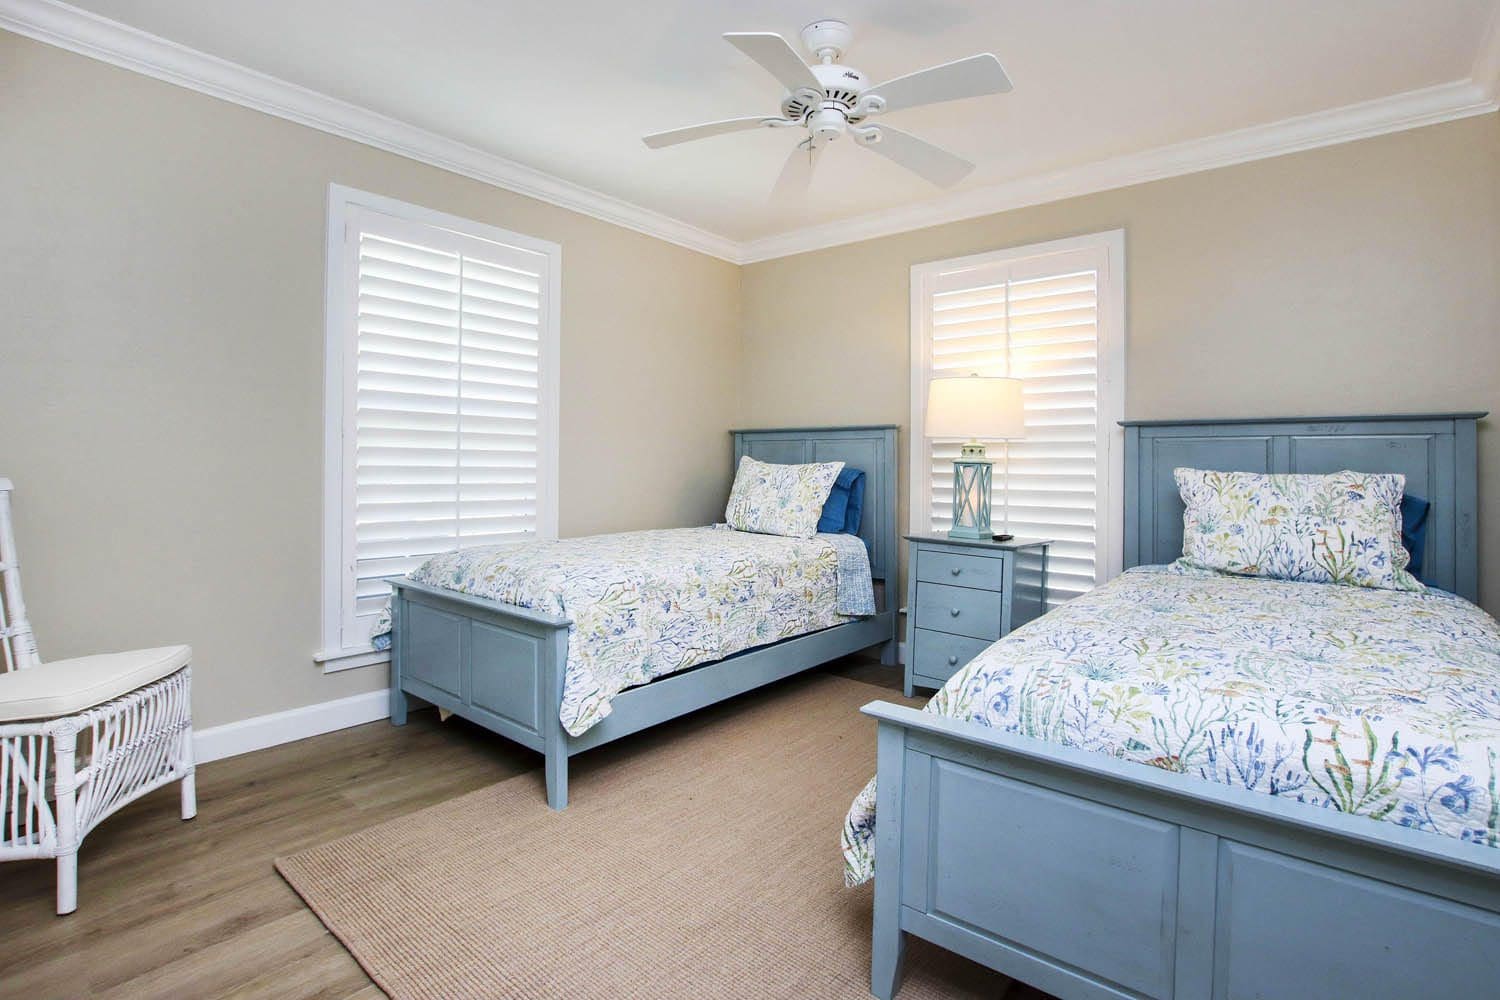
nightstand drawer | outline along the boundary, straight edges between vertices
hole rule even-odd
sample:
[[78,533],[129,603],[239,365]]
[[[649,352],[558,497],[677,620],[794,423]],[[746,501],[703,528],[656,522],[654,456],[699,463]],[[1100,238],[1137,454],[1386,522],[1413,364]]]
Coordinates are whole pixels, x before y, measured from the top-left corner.
[[1000,637],[1001,625],[1002,595],[997,592],[923,582],[917,584],[916,603],[916,620],[918,627],[992,641]]
[[1003,587],[1004,559],[949,551],[923,550],[919,551],[917,559],[917,577],[919,581],[998,591]]
[[915,632],[913,662],[912,666],[913,672],[921,677],[945,681],[991,644],[987,640],[954,635],[919,627]]

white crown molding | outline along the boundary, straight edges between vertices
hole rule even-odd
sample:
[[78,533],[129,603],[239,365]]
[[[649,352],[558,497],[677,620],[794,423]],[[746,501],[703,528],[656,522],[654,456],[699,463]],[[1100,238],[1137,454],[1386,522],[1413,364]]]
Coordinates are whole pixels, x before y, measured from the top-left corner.
[[1492,112],[1500,108],[1500,8],[1480,44],[1472,78],[943,196],[926,201],[742,242],[725,237],[341,100],[324,95],[54,0],[0,0],[0,28],[228,101],[432,165],[737,264],[746,264],[1003,212],[1009,210]]
[[738,245],[733,241],[667,216],[557,178],[508,159],[148,33],[55,0],[0,0],[0,28],[161,80],[441,168],[731,262],[738,262]]
[[1497,110],[1496,98],[1474,81],[1465,80],[1163,147],[957,193],[927,201],[766,237],[740,244],[740,263],[752,263],[993,214],[1010,210],[1429,125]]

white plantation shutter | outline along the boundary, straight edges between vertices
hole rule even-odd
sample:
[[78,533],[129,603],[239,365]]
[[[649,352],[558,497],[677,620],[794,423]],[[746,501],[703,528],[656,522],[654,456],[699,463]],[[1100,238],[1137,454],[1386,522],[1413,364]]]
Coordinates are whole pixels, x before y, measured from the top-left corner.
[[552,258],[548,253],[351,205],[344,226],[347,307],[343,396],[339,645],[347,650],[367,645],[372,624],[389,597],[388,578],[409,572],[432,555],[464,547],[503,543],[540,535],[555,536],[554,412],[555,348]]
[[[995,263],[933,274],[925,285],[920,304],[926,343],[914,346],[922,365],[921,384],[937,376],[973,373],[1024,379],[1026,438],[1014,442],[989,442],[989,456],[994,462],[993,524],[1018,536],[1052,538],[1048,570],[1049,604],[1057,604],[1093,587],[1108,575],[1101,546],[1111,424],[1118,416],[1105,417],[1101,403],[1100,301],[1104,269],[1099,254],[1084,252],[1013,256]],[[953,459],[957,457],[961,440],[921,439],[922,505],[914,524],[921,531],[946,532],[951,525]]]

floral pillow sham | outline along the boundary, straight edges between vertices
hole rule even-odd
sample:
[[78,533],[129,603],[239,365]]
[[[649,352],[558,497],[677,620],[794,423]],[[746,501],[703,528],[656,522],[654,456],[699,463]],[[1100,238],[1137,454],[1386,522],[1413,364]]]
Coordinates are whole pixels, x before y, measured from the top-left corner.
[[1263,474],[1178,468],[1173,472],[1185,506],[1182,563],[1193,567],[1243,575],[1394,590],[1419,591],[1425,587],[1406,570],[1410,557],[1401,539],[1401,503],[1405,485],[1404,475],[1344,471],[1326,475]]
[[742,531],[810,539],[816,534],[818,522],[836,479],[844,466],[844,462],[835,462],[789,465],[763,463],[748,456],[741,457],[724,516],[729,526]]

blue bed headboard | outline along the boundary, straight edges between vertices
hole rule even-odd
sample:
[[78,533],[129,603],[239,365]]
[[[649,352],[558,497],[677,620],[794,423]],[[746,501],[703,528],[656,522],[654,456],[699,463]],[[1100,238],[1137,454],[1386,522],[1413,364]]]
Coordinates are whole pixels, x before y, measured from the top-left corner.
[[734,430],[733,468],[737,468],[743,454],[764,462],[782,464],[841,461],[866,473],[865,507],[860,532],[869,549],[873,578],[893,586],[898,557],[896,425],[870,425],[866,426]]
[[1172,473],[1176,467],[1267,473],[1327,473],[1346,469],[1370,473],[1400,473],[1406,476],[1407,492],[1429,499],[1423,581],[1476,602],[1478,598],[1477,551],[1477,423],[1486,413],[1466,412],[1445,414],[1231,420],[1126,421],[1124,566],[1171,562],[1181,554],[1184,509]]

